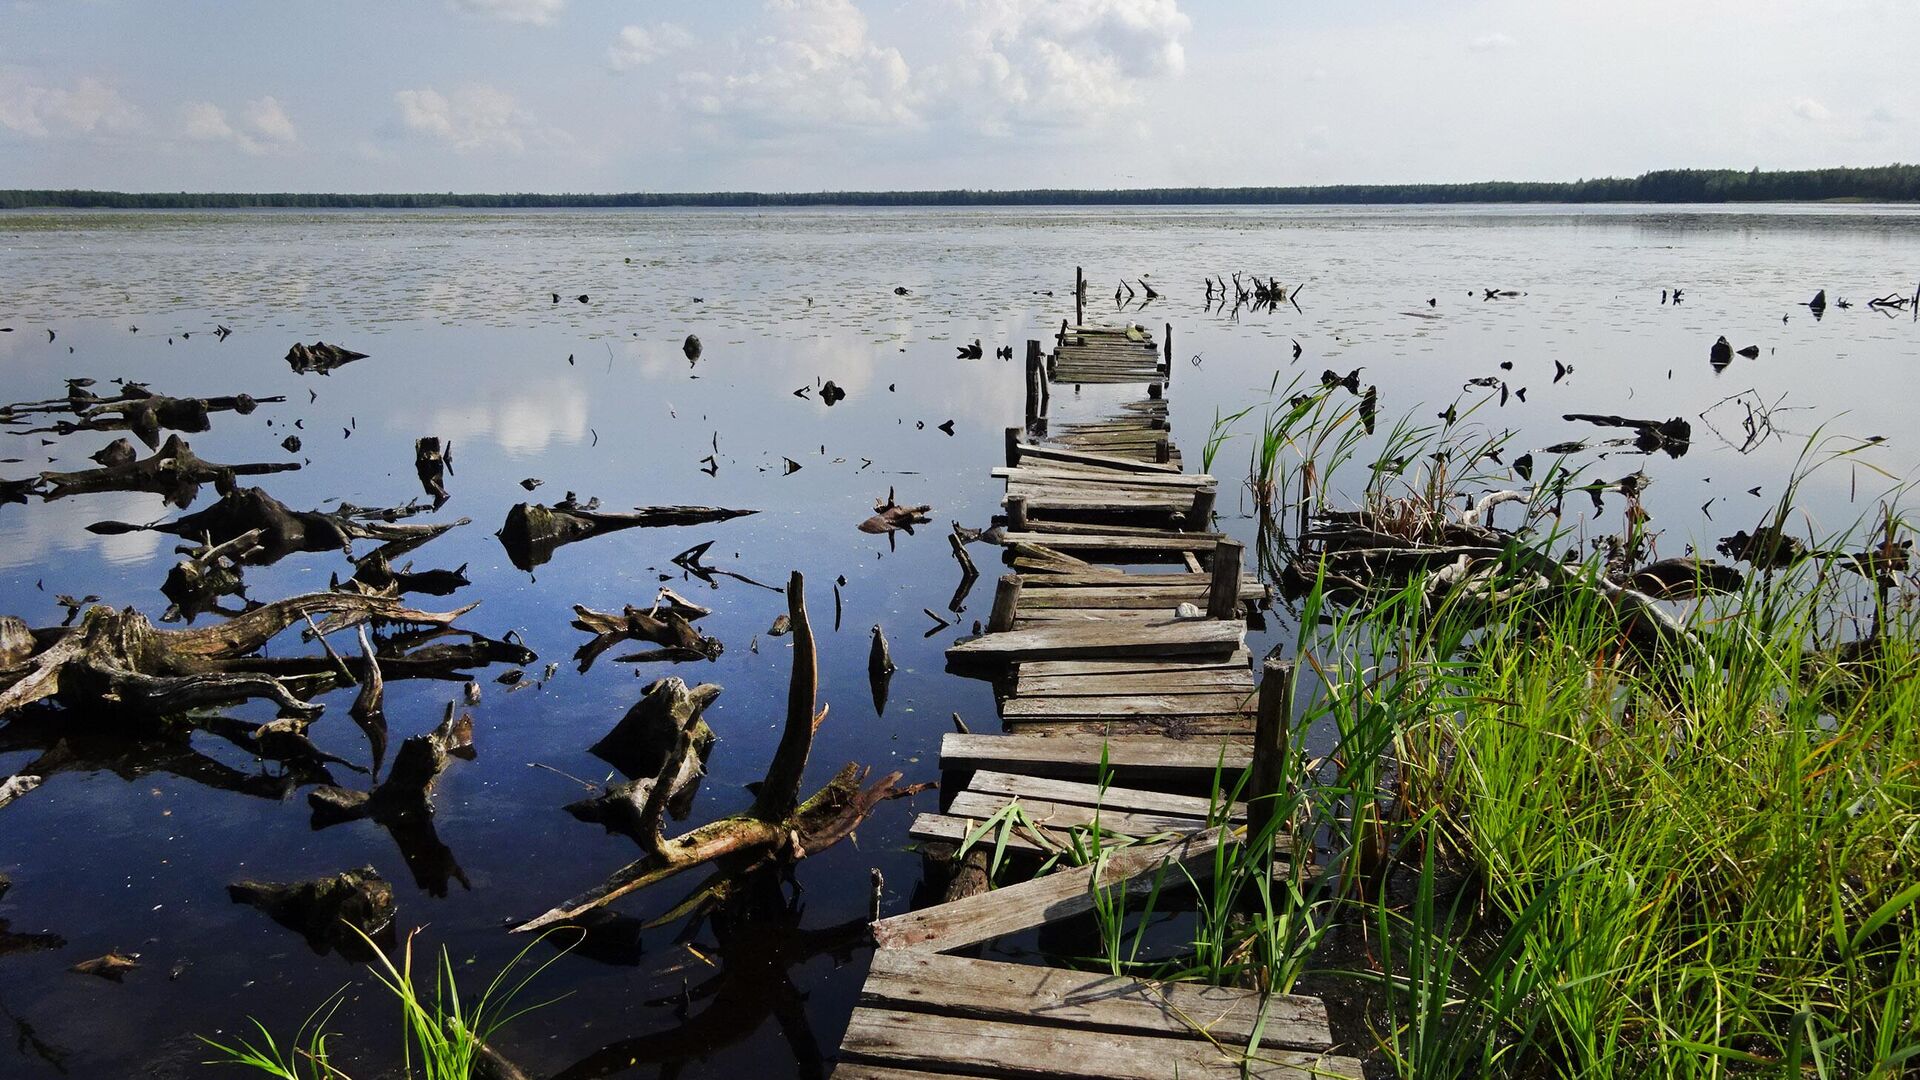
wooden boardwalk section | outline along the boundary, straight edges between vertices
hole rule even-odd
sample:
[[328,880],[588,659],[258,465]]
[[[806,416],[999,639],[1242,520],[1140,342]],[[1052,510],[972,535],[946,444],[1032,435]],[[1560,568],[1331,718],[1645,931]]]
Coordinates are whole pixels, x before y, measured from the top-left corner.
[[[955,732],[942,739],[942,809],[916,817],[909,834],[923,844],[954,849],[975,841],[941,904],[875,922],[877,952],[833,1074],[841,1080],[901,1080],[941,1076],[1102,1078],[1227,1077],[1361,1077],[1357,1059],[1333,1055],[1325,1007],[1319,1000],[1189,984],[1161,984],[1047,966],[956,956],[955,952],[1094,910],[1096,890],[1145,891],[1162,867],[1205,874],[1219,845],[1244,839],[1249,805],[1213,806],[1214,780],[1254,771],[1249,791],[1272,789],[1291,705],[1291,668],[1270,660],[1264,687],[1256,684],[1245,639],[1247,606],[1265,601],[1265,587],[1242,570],[1243,545],[1212,530],[1215,478],[1182,473],[1164,399],[1172,351],[1139,329],[1064,326],[1050,357],[1028,342],[1027,427],[1007,429],[1007,463],[992,474],[1006,483],[1004,554],[1013,571],[1000,579],[984,634],[948,648],[949,669],[994,680],[1002,733]],[[1046,412],[1055,385],[1146,383],[1149,396],[1049,433]],[[987,852],[1000,845],[1009,865],[1026,868],[1088,843],[1097,823],[1104,858],[1014,883],[987,888]]]

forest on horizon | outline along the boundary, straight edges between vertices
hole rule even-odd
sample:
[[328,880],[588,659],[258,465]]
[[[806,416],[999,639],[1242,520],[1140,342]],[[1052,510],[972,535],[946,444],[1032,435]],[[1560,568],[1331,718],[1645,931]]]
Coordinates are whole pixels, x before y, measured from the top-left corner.
[[1627,178],[1600,178],[1561,182],[1487,181],[1478,183],[1245,187],[1174,187],[1131,189],[1072,189],[788,192],[460,193],[124,192],[69,189],[0,189],[0,209],[57,208],[146,209],[289,208],[423,209],[428,208],[568,208],[906,206],[1188,205],[1338,205],[1455,203],[1718,203],[1849,200],[1882,202],[1920,201],[1920,165],[1896,165],[1805,170],[1661,170]]

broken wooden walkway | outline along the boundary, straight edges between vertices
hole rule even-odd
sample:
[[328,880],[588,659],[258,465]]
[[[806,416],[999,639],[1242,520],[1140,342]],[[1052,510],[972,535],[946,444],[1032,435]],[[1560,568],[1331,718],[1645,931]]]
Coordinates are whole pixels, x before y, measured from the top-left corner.
[[[1050,357],[1028,342],[1027,426],[1007,429],[1006,466],[992,473],[1006,482],[1004,547],[1012,572],[1001,578],[984,632],[948,648],[949,668],[994,680],[1003,735],[957,731],[941,743],[942,808],[916,817],[909,834],[924,845],[968,850],[943,903],[876,922],[874,964],[841,1047],[839,1080],[907,1080],[918,1077],[1360,1077],[1359,1061],[1334,1055],[1325,1007],[1316,999],[1189,984],[1163,984],[1039,965],[955,956],[954,952],[1091,911],[1098,890],[1146,891],[1160,872],[1205,874],[1219,844],[1240,842],[1270,809],[1268,800],[1220,806],[1212,793],[1252,769],[1249,791],[1274,790],[1291,710],[1291,668],[1269,660],[1263,685],[1255,682],[1245,638],[1248,611],[1268,596],[1261,582],[1242,571],[1243,545],[1211,528],[1217,481],[1182,472],[1164,398],[1172,350],[1141,329],[1064,325]],[[1146,383],[1148,398],[1122,403],[1113,414],[1047,429],[1052,384],[1119,384]],[[1009,866],[1057,865],[1051,873],[990,889],[986,853],[998,847]],[[1103,857],[1076,868],[1062,854],[1098,845]]]

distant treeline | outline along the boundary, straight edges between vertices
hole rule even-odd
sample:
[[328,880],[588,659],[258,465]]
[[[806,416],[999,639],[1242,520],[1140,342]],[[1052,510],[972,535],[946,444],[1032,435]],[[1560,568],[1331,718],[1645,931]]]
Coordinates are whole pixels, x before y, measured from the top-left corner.
[[1486,182],[1463,184],[1352,185],[1282,187],[897,191],[553,194],[364,193],[133,193],[80,190],[0,190],[0,210],[47,207],[157,209],[265,208],[560,208],[904,206],[1197,205],[1476,203],[1700,203],[1827,200],[1920,201],[1920,164],[1878,167],[1782,171],[1662,170],[1631,178],[1606,178],[1565,182]]

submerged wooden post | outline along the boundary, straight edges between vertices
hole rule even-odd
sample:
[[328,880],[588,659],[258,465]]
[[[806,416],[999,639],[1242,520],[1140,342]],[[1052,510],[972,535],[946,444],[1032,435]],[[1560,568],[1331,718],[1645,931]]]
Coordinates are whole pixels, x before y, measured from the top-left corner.
[[1009,530],[1019,532],[1028,531],[1030,523],[1028,514],[1027,497],[1023,495],[1008,495],[1005,500],[1007,512]]
[[1294,693],[1295,668],[1291,661],[1270,657],[1264,661],[1258,695],[1257,714],[1248,795],[1248,837],[1256,836],[1268,827],[1278,811],[1287,758],[1291,751],[1290,726]]
[[1173,347],[1173,331],[1170,322],[1164,325],[1164,365],[1168,382],[1170,382],[1173,369],[1174,352]]
[[1207,613],[1208,619],[1221,620],[1234,618],[1238,614],[1240,581],[1244,544],[1236,539],[1224,538],[1216,543],[1212,557]]
[[1019,444],[1021,437],[1021,429],[1017,427],[1007,427],[1005,431],[1005,449],[1006,463],[1008,467],[1013,467],[1018,465],[1020,458]]
[[1075,326],[1085,326],[1083,307],[1085,292],[1084,274],[1081,267],[1076,266],[1075,303]]
[[1009,631],[1013,628],[1015,613],[1021,588],[1021,578],[1016,573],[1000,577],[986,629],[989,633]]
[[1185,530],[1191,532],[1207,530],[1217,495],[1217,487],[1196,488],[1191,506],[1186,515]]

